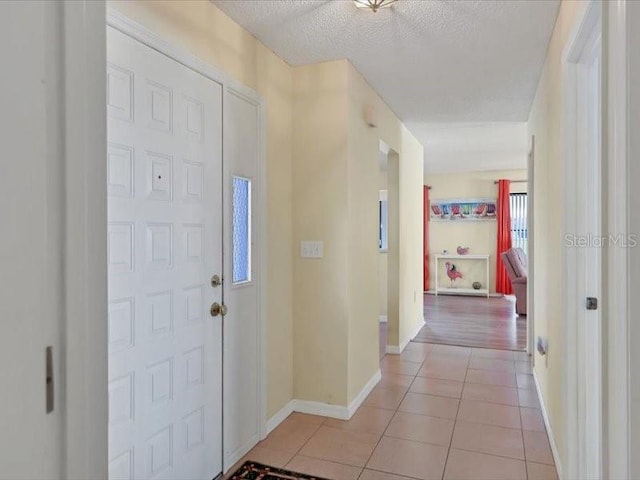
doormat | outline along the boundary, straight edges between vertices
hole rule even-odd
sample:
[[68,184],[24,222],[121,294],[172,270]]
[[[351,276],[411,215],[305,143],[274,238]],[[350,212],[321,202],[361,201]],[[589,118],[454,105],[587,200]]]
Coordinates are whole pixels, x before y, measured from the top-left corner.
[[229,477],[227,479],[232,480],[236,479],[259,480],[279,480],[283,479],[288,480],[328,480],[321,477],[298,473],[261,464],[253,461],[247,461]]

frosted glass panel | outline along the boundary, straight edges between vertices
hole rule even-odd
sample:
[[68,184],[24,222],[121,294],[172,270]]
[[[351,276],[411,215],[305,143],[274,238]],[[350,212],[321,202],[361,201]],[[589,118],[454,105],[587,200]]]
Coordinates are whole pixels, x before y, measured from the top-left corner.
[[233,263],[232,267],[233,271],[233,283],[247,282],[251,280],[250,276],[251,268],[251,227],[250,223],[251,195],[251,184],[250,180],[239,177],[233,177]]

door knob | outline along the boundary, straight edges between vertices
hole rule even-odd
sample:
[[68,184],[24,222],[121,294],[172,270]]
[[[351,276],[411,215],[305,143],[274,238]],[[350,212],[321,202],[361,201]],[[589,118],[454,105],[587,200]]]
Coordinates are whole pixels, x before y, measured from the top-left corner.
[[211,279],[211,284],[213,288],[218,287],[222,285],[222,280],[220,276],[216,274],[217,275],[213,275]]
[[222,305],[216,302],[214,302],[211,307],[210,312],[211,316],[214,317],[221,315],[221,316],[225,316],[227,313],[227,308],[223,303]]

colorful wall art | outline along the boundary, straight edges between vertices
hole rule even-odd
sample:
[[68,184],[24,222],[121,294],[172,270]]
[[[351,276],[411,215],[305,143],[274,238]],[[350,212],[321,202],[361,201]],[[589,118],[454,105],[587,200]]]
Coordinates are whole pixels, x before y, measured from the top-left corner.
[[495,220],[496,216],[496,199],[454,199],[452,200],[432,200],[430,207],[430,216],[431,220],[440,221],[474,221]]

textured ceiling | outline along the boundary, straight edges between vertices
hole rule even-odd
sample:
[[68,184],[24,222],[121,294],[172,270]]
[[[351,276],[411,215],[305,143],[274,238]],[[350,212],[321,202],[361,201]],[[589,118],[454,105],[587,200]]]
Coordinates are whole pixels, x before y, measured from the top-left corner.
[[391,7],[374,13],[356,8],[350,0],[212,0],[215,4],[248,30],[291,65],[301,65],[343,58],[348,58],[386,102],[424,144],[426,139],[419,133],[421,124],[452,122],[523,122],[527,120],[559,6],[559,0],[400,0]]

